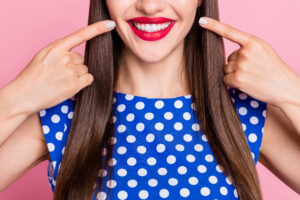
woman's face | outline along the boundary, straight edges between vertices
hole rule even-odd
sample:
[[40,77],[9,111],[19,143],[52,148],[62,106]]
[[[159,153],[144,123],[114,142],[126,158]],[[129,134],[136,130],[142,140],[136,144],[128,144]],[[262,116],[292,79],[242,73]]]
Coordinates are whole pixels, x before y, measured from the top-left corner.
[[157,62],[165,57],[181,43],[190,30],[195,19],[196,9],[202,2],[202,0],[105,0],[110,14],[111,19],[117,23],[116,30],[119,35],[127,47],[140,59],[145,62]]

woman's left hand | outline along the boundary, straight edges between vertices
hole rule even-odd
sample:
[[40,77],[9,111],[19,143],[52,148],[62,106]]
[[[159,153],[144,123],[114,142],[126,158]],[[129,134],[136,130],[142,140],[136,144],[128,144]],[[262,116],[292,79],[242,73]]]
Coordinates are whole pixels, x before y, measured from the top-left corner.
[[204,17],[208,22],[205,26],[200,23],[201,27],[205,28],[227,39],[240,45],[241,48],[233,52],[227,59],[228,63],[224,67],[225,76],[224,77],[224,83],[229,86],[236,88],[259,100],[278,106],[289,101],[289,100],[294,98],[295,92],[299,90],[299,86],[300,78],[278,55],[270,45],[257,37],[247,33],[238,30],[230,26],[208,17]]

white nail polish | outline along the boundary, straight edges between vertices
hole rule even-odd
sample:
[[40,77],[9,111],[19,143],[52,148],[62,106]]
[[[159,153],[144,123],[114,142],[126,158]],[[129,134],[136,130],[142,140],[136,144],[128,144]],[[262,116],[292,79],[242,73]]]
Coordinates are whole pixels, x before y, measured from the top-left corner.
[[206,19],[202,17],[199,19],[199,23],[203,25],[206,25],[208,23],[207,19]]
[[116,25],[114,21],[111,21],[107,22],[105,26],[106,26],[107,30],[108,29],[115,27],[115,25]]

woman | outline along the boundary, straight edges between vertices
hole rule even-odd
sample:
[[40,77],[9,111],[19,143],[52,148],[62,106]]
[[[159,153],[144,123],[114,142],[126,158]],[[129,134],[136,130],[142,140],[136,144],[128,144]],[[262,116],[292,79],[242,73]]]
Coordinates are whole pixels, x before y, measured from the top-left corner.
[[[0,90],[1,104],[1,163],[17,154],[14,148],[23,146],[28,158],[21,161],[12,160],[2,168],[1,189],[17,179],[23,171],[46,159],[50,161],[48,175],[55,199],[197,199],[262,199],[255,165],[258,160],[299,193],[299,141],[300,129],[296,121],[300,109],[299,90],[300,79],[265,42],[249,34],[244,33],[219,22],[217,0],[198,0],[175,1],[166,0],[96,1],[91,0],[90,5],[89,26],[55,42],[42,49],[16,79]],[[225,65],[224,46],[221,36],[240,44],[241,48],[230,55]],[[76,46],[87,40],[85,57],[70,51]],[[23,97],[22,102],[11,92],[17,89]],[[25,124],[33,129],[24,130]],[[197,20],[202,16],[208,16],[200,19],[201,27]],[[296,165],[290,165],[288,161],[294,161]],[[109,22],[105,19],[113,19],[115,23]]]

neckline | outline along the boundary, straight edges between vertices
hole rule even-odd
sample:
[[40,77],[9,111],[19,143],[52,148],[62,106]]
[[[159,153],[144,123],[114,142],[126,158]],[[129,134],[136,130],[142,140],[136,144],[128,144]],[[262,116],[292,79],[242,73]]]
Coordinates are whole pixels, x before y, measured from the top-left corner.
[[141,96],[125,93],[120,92],[118,91],[114,91],[114,94],[117,95],[125,97],[130,99],[134,98],[142,100],[160,100],[165,101],[170,100],[168,101],[172,100],[187,99],[191,99],[192,94],[184,95],[175,97],[163,98],[149,97]]

